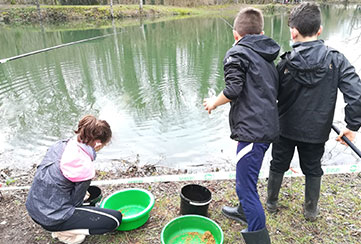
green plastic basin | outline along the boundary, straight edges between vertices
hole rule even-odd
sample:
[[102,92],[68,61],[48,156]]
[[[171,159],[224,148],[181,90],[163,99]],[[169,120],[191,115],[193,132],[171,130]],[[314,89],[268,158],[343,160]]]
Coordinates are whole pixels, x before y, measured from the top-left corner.
[[217,223],[210,219],[206,217],[199,215],[185,215],[176,218],[172,220],[162,229],[161,236],[161,244],[186,244],[190,243],[195,244],[203,244],[207,243],[207,239],[201,240],[207,230],[212,234],[216,244],[223,244],[223,231]]
[[103,200],[100,206],[102,208],[111,209],[119,211],[123,214],[122,222],[117,229],[123,231],[135,229],[145,224],[149,217],[151,209],[153,208],[155,201],[154,196],[148,191],[143,189],[135,188],[129,188],[114,193],[109,196]]

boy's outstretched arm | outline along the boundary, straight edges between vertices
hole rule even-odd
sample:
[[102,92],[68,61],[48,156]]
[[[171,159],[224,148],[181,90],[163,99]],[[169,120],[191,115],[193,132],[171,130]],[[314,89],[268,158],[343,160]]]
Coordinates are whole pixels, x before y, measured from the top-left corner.
[[215,109],[215,108],[219,106],[227,103],[231,101],[231,100],[226,97],[223,93],[223,91],[216,97],[212,97],[204,99],[203,105],[210,115],[211,113],[211,111]]

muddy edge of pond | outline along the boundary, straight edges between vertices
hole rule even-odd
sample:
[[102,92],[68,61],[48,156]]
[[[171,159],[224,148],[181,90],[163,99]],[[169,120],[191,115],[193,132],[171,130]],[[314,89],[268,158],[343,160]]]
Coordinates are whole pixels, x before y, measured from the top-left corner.
[[[136,178],[165,175],[171,175],[203,173],[207,173],[223,171],[230,171],[234,170],[233,166],[226,167],[226,166],[221,167],[213,166],[217,164],[207,164],[196,167],[179,169],[163,166],[149,165],[151,164],[140,165],[138,161],[133,162],[125,160],[114,160],[108,163],[102,162],[96,162],[96,175],[93,179],[93,181],[98,181],[119,179]],[[0,169],[0,181],[1,187],[19,187],[30,186],[36,171],[37,164],[35,164],[24,169],[17,167],[9,167]]]

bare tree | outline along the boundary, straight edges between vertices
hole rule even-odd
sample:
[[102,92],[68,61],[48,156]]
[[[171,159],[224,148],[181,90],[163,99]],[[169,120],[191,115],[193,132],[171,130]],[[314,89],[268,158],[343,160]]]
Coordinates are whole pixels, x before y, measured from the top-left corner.
[[113,5],[113,0],[110,0],[110,7],[111,19],[114,19]]
[[36,3],[38,15],[39,20],[41,20],[41,13],[39,0],[36,0]]
[[139,0],[139,8],[141,14],[143,11],[143,0]]

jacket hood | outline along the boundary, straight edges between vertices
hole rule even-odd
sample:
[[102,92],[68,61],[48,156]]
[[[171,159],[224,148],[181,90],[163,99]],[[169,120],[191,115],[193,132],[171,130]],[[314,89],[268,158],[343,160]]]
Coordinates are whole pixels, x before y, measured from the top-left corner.
[[326,64],[325,60],[327,56],[328,52],[328,48],[324,44],[323,40],[315,40],[317,41],[305,42],[300,42],[296,43],[292,46],[293,50],[285,55],[282,55],[282,58],[286,58],[288,71],[297,82],[305,86],[310,87],[316,86],[324,77],[328,68],[328,64]]
[[270,62],[274,61],[277,57],[279,53],[280,49],[280,46],[272,39],[264,35],[245,35],[236,45],[246,46],[247,47],[251,49],[257,53],[269,62]]

